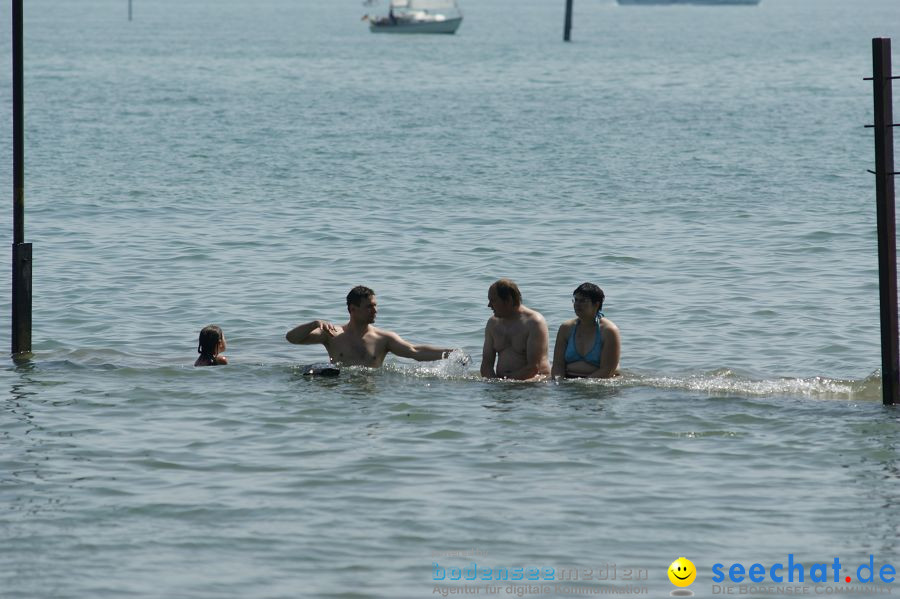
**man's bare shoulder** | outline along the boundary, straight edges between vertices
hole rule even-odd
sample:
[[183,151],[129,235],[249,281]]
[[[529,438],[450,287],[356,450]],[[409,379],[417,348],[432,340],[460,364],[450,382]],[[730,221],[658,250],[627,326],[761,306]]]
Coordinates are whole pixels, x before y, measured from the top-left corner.
[[367,335],[371,335],[380,340],[385,340],[389,339],[396,340],[400,340],[401,338],[396,332],[385,329],[381,329],[370,325]]
[[500,319],[495,316],[492,316],[488,318],[485,329],[487,331],[493,329],[500,321]]
[[524,308],[523,311],[524,320],[531,326],[539,326],[541,325],[546,326],[546,322],[542,314],[541,314],[535,310],[528,308]]

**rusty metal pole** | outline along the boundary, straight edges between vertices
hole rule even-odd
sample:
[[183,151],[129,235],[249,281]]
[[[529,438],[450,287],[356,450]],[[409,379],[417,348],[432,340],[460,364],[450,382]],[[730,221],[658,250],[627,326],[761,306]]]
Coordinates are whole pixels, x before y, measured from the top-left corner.
[[32,250],[31,243],[24,243],[24,88],[23,33],[23,0],[12,0],[13,120],[13,231],[12,258],[12,323],[11,348],[14,356],[27,357],[31,350],[32,298],[32,289],[31,280]]
[[572,10],[573,0],[566,0],[566,7],[564,27],[564,41],[570,41],[570,37],[572,25]]
[[883,405],[897,405],[900,389],[900,350],[898,346],[898,321],[895,206],[893,138],[891,54],[891,40],[887,38],[873,38],[873,69],[876,199],[879,263],[882,363]]

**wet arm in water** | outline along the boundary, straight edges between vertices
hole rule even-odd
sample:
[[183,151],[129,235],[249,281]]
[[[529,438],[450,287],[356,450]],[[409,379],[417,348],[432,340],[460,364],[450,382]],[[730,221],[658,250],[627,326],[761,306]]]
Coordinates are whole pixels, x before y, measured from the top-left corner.
[[295,327],[286,333],[286,337],[287,341],[293,344],[311,344],[324,343],[337,332],[336,327],[331,323],[319,320],[315,320]]
[[413,359],[417,361],[432,361],[444,359],[452,350],[446,348],[442,348],[426,345],[414,345],[404,340],[394,333],[388,333],[388,351],[402,357]]
[[493,322],[489,321],[485,329],[485,337],[482,356],[482,361],[480,369],[481,376],[485,378],[498,378],[495,371],[496,351],[493,344],[493,340],[491,332]]
[[602,332],[603,336],[603,348],[600,361],[600,366],[588,376],[590,378],[609,378],[617,374],[620,356],[621,347],[620,334],[618,328],[614,325],[604,327]]

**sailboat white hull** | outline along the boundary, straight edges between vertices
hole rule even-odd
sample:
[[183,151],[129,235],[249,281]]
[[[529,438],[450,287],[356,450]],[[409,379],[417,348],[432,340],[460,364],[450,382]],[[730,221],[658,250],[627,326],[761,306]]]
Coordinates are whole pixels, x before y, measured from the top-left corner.
[[370,23],[370,31],[374,33],[420,33],[443,34],[454,34],[461,23],[463,17],[448,18],[441,20],[403,20],[399,19],[394,23],[384,20]]

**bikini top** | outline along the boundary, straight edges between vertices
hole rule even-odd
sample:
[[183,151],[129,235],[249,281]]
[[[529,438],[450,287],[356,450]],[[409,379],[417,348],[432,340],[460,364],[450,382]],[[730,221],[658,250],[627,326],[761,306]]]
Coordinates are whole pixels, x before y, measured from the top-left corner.
[[565,353],[565,361],[567,364],[580,361],[584,361],[599,367],[602,349],[602,339],[600,321],[603,317],[603,313],[599,312],[595,321],[596,325],[596,331],[594,344],[590,351],[585,355],[581,355],[576,348],[575,337],[577,329],[580,321],[576,322],[569,336]]

